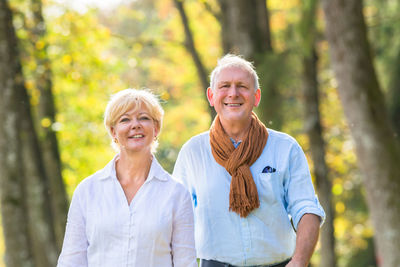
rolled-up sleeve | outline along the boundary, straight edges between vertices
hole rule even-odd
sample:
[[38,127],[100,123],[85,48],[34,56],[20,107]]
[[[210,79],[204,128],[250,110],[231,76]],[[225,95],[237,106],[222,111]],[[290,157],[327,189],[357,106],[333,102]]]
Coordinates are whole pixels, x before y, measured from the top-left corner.
[[173,266],[176,267],[197,267],[196,254],[195,248],[194,233],[194,223],[193,212],[190,195],[188,191],[181,186],[183,185],[179,185],[180,189],[179,197],[176,201],[176,208],[174,214],[173,221],[172,244]]
[[289,166],[289,170],[287,180],[285,184],[285,196],[287,204],[287,211],[292,217],[295,229],[297,229],[298,224],[303,215],[307,213],[315,214],[321,218],[321,226],[325,219],[325,212],[319,202],[314,190],[308,165],[305,155],[300,146],[296,142],[290,151]]
[[68,214],[66,229],[62,250],[60,255],[58,261],[57,267],[88,267],[87,255],[87,251],[88,243],[85,230],[85,217],[83,211],[81,199],[80,194],[79,185],[73,195]]

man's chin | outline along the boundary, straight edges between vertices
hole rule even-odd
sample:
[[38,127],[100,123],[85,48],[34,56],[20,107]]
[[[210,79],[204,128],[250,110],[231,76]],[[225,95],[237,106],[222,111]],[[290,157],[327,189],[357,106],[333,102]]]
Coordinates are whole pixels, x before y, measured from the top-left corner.
[[223,120],[227,122],[235,123],[248,122],[250,120],[251,116],[249,114],[248,116],[242,113],[238,114],[229,114],[219,115],[221,120]]

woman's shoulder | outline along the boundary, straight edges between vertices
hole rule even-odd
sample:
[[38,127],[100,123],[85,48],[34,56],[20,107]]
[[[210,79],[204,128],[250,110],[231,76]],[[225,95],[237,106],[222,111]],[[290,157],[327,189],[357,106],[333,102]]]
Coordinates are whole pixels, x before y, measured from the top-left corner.
[[160,164],[161,170],[159,174],[164,182],[165,182],[165,185],[162,186],[166,188],[170,188],[172,194],[177,195],[185,195],[189,192],[188,191],[180,181],[179,181],[175,178],[169,173],[164,169],[163,169]]
[[164,186],[173,188],[177,187],[178,189],[176,190],[180,190],[179,188],[181,184],[167,171],[158,163],[159,165],[159,169],[157,175],[158,177],[159,175],[160,180],[166,183]]
[[83,179],[76,187],[73,194],[76,197],[83,197],[86,195],[90,194],[94,191],[93,189],[97,186],[95,186],[97,178],[97,172]]
[[106,179],[111,177],[111,167],[110,165],[114,163],[110,162],[104,168],[99,170],[85,178],[78,184],[74,191],[74,195],[77,194],[85,194],[92,193],[97,190],[96,188],[100,186],[103,182]]

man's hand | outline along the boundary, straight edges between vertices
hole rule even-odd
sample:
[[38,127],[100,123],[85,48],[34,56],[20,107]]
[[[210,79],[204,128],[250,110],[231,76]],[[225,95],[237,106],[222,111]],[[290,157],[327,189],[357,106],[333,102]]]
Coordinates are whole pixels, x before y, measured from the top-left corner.
[[286,266],[287,267],[303,267],[306,266],[298,262],[293,261],[292,259]]

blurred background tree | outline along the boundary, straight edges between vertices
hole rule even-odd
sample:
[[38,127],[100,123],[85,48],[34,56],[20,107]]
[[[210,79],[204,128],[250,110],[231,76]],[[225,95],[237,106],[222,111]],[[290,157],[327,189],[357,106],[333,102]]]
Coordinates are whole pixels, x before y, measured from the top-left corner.
[[318,77],[319,73],[318,66],[318,52],[316,48],[318,33],[318,29],[316,23],[316,15],[318,8],[318,2],[315,0],[303,1],[301,18],[298,25],[298,30],[300,42],[299,48],[301,56],[302,68],[302,75],[304,106],[304,129],[308,136],[308,140],[312,159],[314,164],[314,170],[316,189],[319,195],[319,199],[321,204],[324,208],[326,216],[325,222],[320,234],[320,266],[335,267],[336,263],[334,228],[333,224],[335,216],[333,208],[332,193],[332,185],[326,160],[326,146],[323,135],[323,130],[321,122],[320,105],[320,97]]
[[383,94],[373,62],[374,57],[370,48],[363,11],[363,5],[361,1],[351,0],[344,2],[335,0],[331,1],[322,1],[326,23],[326,34],[330,47],[332,66],[338,82],[338,90],[347,120],[350,124],[350,131],[354,140],[358,161],[366,192],[366,198],[370,213],[371,220],[376,230],[374,235],[377,259],[380,266],[388,267],[400,265],[400,256],[397,252],[400,245],[400,230],[398,223],[400,216],[400,167],[397,163],[400,159],[400,144],[393,130],[394,126],[387,111]]
[[1,60],[0,67],[0,119],[2,123],[0,127],[0,146],[1,204],[2,222],[6,247],[5,260],[6,265],[11,267],[24,266],[55,266],[58,252],[56,241],[53,217],[51,206],[52,201],[50,192],[49,179],[45,166],[45,160],[34,125],[30,102],[23,74],[17,38],[13,24],[13,14],[7,2],[3,0],[0,3],[0,40],[1,44],[0,55]]
[[[205,98],[209,72],[216,65],[217,59],[227,52],[239,53],[253,61],[259,74],[262,91],[262,103],[256,112],[268,127],[284,131],[294,136],[306,152],[321,202],[330,215],[321,235],[321,243],[312,260],[313,266],[348,266],[354,267],[377,266],[375,259],[374,232],[370,218],[371,205],[367,208],[366,201],[365,172],[359,172],[356,154],[356,145],[351,136],[357,124],[351,121],[348,128],[337,90],[341,80],[336,78],[330,61],[323,13],[316,0],[268,0],[123,0],[119,1],[1,0],[1,15],[9,5],[14,16],[12,26],[16,33],[16,48],[20,59],[22,80],[12,77],[3,53],[0,59],[2,79],[20,83],[30,98],[23,106],[32,110],[32,121],[38,145],[44,166],[41,181],[47,183],[49,200],[51,219],[47,223],[54,234],[54,247],[58,252],[63,231],[67,201],[80,181],[105,165],[115,153],[103,125],[103,112],[110,95],[127,87],[152,89],[159,95],[166,113],[157,156],[164,167],[171,172],[180,146],[192,136],[208,129],[214,115]],[[400,80],[400,37],[399,1],[365,0],[360,9],[363,13],[377,75],[397,141],[399,132]],[[4,233],[0,234],[0,255],[5,255],[8,234],[6,223],[10,218],[4,216],[6,208],[3,201],[0,205]],[[15,135],[8,138],[0,153],[3,160],[12,142],[18,142],[17,134],[27,134],[16,127]],[[11,119],[11,111],[18,112],[18,107],[0,109],[1,118]],[[1,43],[11,35],[2,30],[6,21],[1,21]],[[9,177],[1,168],[1,184]],[[377,232],[385,231],[374,223]],[[14,216],[23,216],[16,208]],[[27,227],[36,227],[27,219]],[[5,88],[2,80],[0,92]],[[52,169],[47,169],[53,160]],[[372,165],[377,171],[381,167]],[[0,138],[5,141],[3,132]]]

